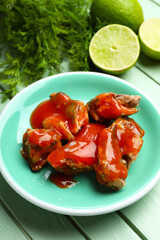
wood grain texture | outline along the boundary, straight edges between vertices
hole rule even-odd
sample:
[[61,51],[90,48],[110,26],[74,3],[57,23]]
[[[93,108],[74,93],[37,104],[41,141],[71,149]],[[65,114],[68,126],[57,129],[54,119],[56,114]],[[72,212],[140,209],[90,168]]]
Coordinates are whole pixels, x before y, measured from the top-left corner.
[[12,220],[0,203],[0,239],[9,240],[26,240],[26,238],[16,225]]
[[67,219],[65,216],[58,214],[53,213],[42,209],[30,203],[21,197],[15,192],[9,186],[2,177],[0,174],[0,189],[1,189],[0,193],[3,200],[6,204],[19,223],[31,237],[35,240],[48,240],[53,239],[58,240],[56,239],[75,240],[83,240],[84,238],[74,227]]

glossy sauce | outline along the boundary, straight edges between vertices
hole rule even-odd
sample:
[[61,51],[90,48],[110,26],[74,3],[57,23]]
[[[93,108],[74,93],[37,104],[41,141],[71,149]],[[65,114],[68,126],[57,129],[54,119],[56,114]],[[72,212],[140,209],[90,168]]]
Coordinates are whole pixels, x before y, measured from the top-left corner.
[[54,102],[50,99],[39,104],[32,113],[31,116],[30,121],[32,128],[43,128],[43,121],[47,118],[49,117],[53,117],[57,123],[61,120],[61,121],[65,121],[66,119],[66,118],[63,112],[59,109],[58,110]]
[[39,170],[47,161],[46,159],[50,152],[51,152],[56,148],[60,147],[61,145],[61,135],[55,130],[35,129],[27,129],[23,136],[23,148],[21,149],[21,153],[22,157],[28,161],[32,170],[35,171]]
[[78,182],[74,180],[72,176],[69,176],[59,172],[54,172],[50,177],[50,181],[56,185],[57,187],[65,189],[66,188],[70,188],[76,185]]
[[44,147],[46,146],[50,146],[52,144],[56,141],[59,140],[60,142],[61,138],[61,135],[55,130],[36,129],[32,130],[30,130],[28,134],[28,140],[30,144],[32,144]]
[[104,93],[96,97],[95,100],[99,100],[97,102],[98,107],[97,110],[98,115],[104,118],[105,119],[115,119],[117,118],[121,115],[127,115],[132,114],[138,111],[134,108],[128,108],[122,105],[119,100],[115,99],[113,94],[112,93],[108,94]]
[[69,142],[65,145],[60,148],[55,150],[48,156],[48,160],[50,164],[54,167],[58,167],[62,165],[61,164],[65,163],[66,159],[70,159],[74,161],[75,162],[84,164],[85,167],[86,165],[90,166],[94,165],[97,161],[97,150],[98,138],[99,134],[105,127],[104,125],[100,124],[88,124],[84,126],[83,126],[81,130],[78,133],[73,140]]
[[133,119],[129,118],[125,119],[126,118],[118,118],[107,130],[107,128],[103,130],[100,134],[99,138],[98,153],[99,163],[104,172],[100,174],[107,173],[106,176],[107,181],[113,180],[116,179],[121,178],[126,179],[128,170],[126,165],[121,161],[122,160],[124,155],[128,155],[131,154],[132,156],[137,155],[140,150],[142,146],[143,142],[142,138],[144,134],[144,129],[143,131],[140,127]]
[[121,149],[117,140],[113,135],[112,131],[113,130],[105,128],[101,133],[99,137],[98,153],[99,163],[102,169],[104,169],[104,172],[106,176],[106,181],[112,181],[118,178],[126,178],[128,173],[127,168],[120,160],[122,159],[122,154]]
[[88,123],[88,117],[87,106],[84,105],[84,103],[78,100],[71,100],[66,94],[62,93],[56,93],[58,94],[53,94],[51,95],[51,99],[45,101],[39,104],[32,113],[31,116],[30,121],[32,128],[36,128],[55,129],[61,134],[63,139],[65,139],[70,140],[74,138],[73,134],[75,134],[80,130],[81,126],[87,123]]
[[119,145],[121,148],[122,153],[123,155],[127,155],[131,153],[133,154],[137,154],[140,150],[142,146],[143,142],[142,137],[143,137],[145,132],[140,127],[132,118],[125,120],[126,119],[119,120],[114,130],[114,133],[119,143]]

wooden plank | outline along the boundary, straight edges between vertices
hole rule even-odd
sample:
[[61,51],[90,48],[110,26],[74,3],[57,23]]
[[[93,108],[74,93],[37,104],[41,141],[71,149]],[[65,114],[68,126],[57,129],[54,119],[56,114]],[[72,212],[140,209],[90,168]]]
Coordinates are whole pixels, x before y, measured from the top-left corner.
[[160,238],[160,181],[146,196],[131,206],[126,208],[121,211],[128,219],[132,221],[132,222],[148,239],[153,240],[159,240]]
[[[136,66],[143,70],[145,72],[150,76],[156,80],[156,81],[160,83],[160,61],[150,59],[150,58],[145,55],[141,52],[138,62],[137,61]],[[144,15],[144,19],[146,20],[150,18],[160,17],[160,6],[159,6],[152,1],[150,0],[139,0],[140,5],[141,4],[143,11]],[[157,1],[160,5],[160,1],[158,0]]]
[[84,217],[73,217],[74,219],[77,223],[89,236],[92,240],[107,240],[105,239],[114,240],[124,239],[127,240],[136,240],[140,239],[138,235],[115,213],[111,213],[111,214],[102,215],[98,216]]
[[145,53],[141,53],[138,61],[136,64],[137,67],[143,71],[154,80],[159,84],[160,84],[160,61],[153,60],[148,57],[143,54]]
[[13,240],[21,240],[26,239],[25,237],[16,225],[9,216],[5,210],[0,203],[0,239]]
[[0,174],[0,182],[1,196],[3,200],[7,205],[9,209],[28,234],[35,240],[47,240],[52,239],[79,240],[83,240],[84,238],[75,228],[65,216],[44,210],[30,203],[21,197],[15,192],[9,186],[2,177]]

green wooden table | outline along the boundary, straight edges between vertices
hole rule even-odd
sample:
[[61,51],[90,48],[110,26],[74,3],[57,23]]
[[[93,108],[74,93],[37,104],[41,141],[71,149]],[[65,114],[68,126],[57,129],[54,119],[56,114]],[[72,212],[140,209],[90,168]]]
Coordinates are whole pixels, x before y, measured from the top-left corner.
[[[11,189],[0,174],[0,239],[4,240],[25,239],[46,240],[50,239],[63,240],[72,240],[91,239],[100,240],[113,239],[132,240],[141,239],[160,240],[160,182],[144,197],[142,199],[128,207],[116,212],[99,216],[85,217],[75,217],[62,215],[47,211],[35,206],[24,199]],[[146,93],[160,109],[160,61],[155,61],[148,58],[141,53],[139,60],[132,69],[120,76],[124,80],[133,84]],[[160,17],[160,0],[139,0],[140,3],[143,9],[145,19],[153,17]],[[0,105],[0,112],[1,112],[7,103]]]

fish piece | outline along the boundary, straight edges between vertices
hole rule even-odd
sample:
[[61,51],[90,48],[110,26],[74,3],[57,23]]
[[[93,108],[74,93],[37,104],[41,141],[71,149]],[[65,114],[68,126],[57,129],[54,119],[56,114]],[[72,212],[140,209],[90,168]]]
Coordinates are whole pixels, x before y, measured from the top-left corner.
[[123,158],[124,159],[126,160],[127,168],[129,169],[130,166],[133,161],[135,161],[140,151],[143,144],[143,137],[145,133],[145,131],[138,125],[134,119],[126,117],[127,118],[119,118],[113,122],[111,129],[112,127],[114,134],[118,141],[122,152]]
[[47,159],[50,164],[54,167],[56,171],[60,171],[66,174],[70,175],[74,175],[80,172],[92,170],[94,165],[97,161],[97,144],[99,133],[107,126],[100,124],[88,124],[84,126],[83,126],[81,130],[77,133],[74,139],[70,141],[65,145],[57,149],[50,153]]
[[98,145],[98,162],[94,167],[96,172],[97,180],[99,183],[113,189],[119,189],[125,186],[125,181],[127,177],[129,168],[132,162],[135,161],[141,148],[143,144],[143,140],[142,138],[144,135],[144,131],[133,119],[129,118],[119,118],[114,121],[112,125],[108,128],[103,129],[99,136]]
[[89,113],[91,118],[96,121],[99,122],[103,123],[104,122],[107,120],[117,119],[118,117],[123,116],[130,115],[138,112],[140,110],[135,108],[138,106],[141,97],[137,95],[116,94],[111,92],[109,93],[103,93],[95,97],[95,98],[88,102]]
[[31,118],[30,120],[32,128],[36,128],[55,129],[62,135],[62,139],[70,140],[74,138],[74,134],[75,134],[80,130],[83,125],[88,123],[89,120],[88,115],[88,109],[86,105],[81,101],[77,100],[73,100],[68,97],[65,93],[60,92],[58,93],[54,93],[50,95],[50,99],[43,102],[38,105],[36,109],[32,112]]
[[45,165],[47,162],[47,157],[51,151],[52,152],[55,149],[61,146],[61,135],[55,130],[35,129],[27,129],[23,136],[23,146],[21,150],[21,155],[22,153],[23,158],[27,160],[30,166],[33,171],[37,171],[41,169],[43,165]]

